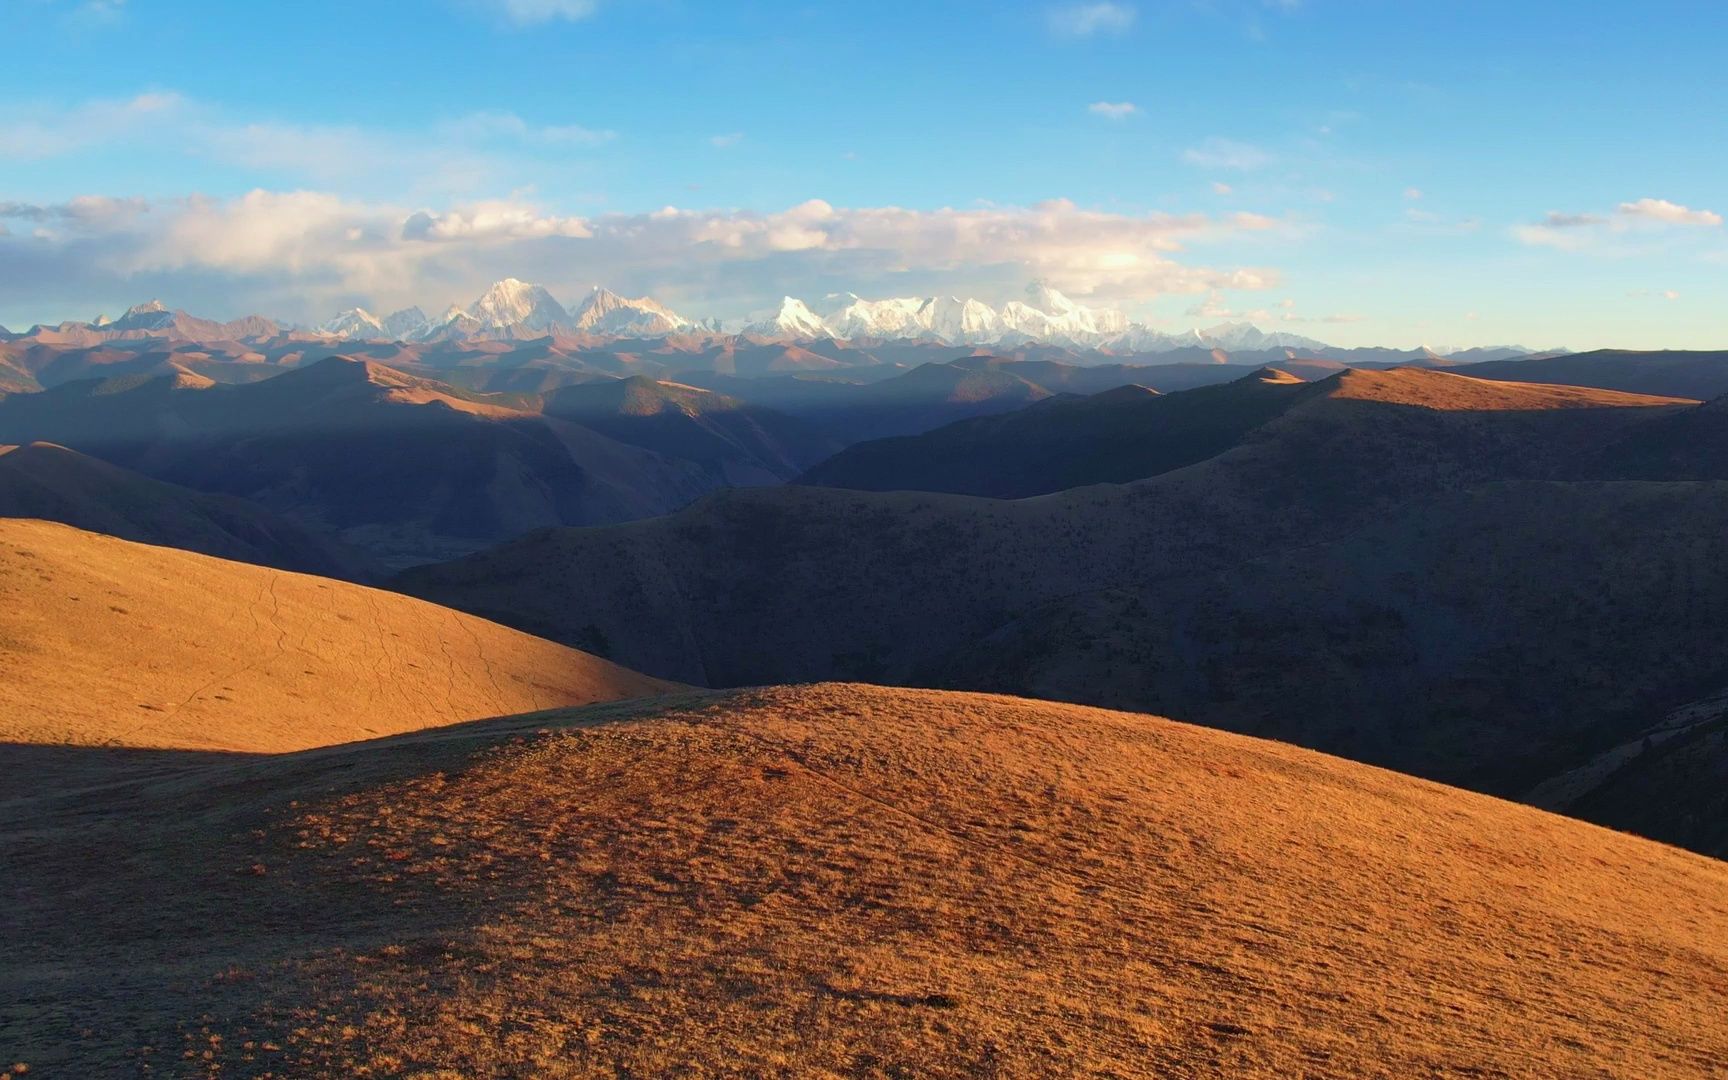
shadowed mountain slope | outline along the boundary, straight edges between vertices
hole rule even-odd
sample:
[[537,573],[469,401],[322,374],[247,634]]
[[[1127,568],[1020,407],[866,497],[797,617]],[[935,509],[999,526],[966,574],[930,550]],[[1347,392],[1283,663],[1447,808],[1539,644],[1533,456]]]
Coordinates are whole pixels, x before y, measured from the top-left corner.
[[380,573],[367,559],[285,517],[239,498],[208,495],[175,485],[163,483],[54,444],[36,443],[21,447],[0,447],[0,517],[44,519],[137,542],[179,548],[212,556],[336,578],[363,580]]
[[1728,394],[1728,351],[1641,351],[1601,350],[1592,352],[1514,360],[1501,360],[1470,365],[1466,371],[1474,378],[1577,385],[1639,393],[1708,399]]
[[46,522],[0,519],[0,713],[0,741],[29,744],[268,751],[293,750],[521,711],[660,693],[667,685],[591,656],[430,604],[351,584],[135,544]]
[[925,490],[1017,499],[1095,483],[1124,483],[1198,462],[1230,448],[1252,429],[1280,414],[1306,384],[1299,379],[1267,369],[1232,383],[1167,395],[1139,386],[1126,386],[1082,398],[1060,398],[1007,414],[958,422],[920,435],[855,444],[802,476],[801,483],[869,490]]
[[1537,806],[1571,814],[1728,860],[1728,691],[1718,691],[1668,712],[1661,720],[1619,744],[1605,749],[1583,765],[1548,781],[1528,793],[1525,800]]
[[1711,401],[1635,428],[1584,467],[1599,475],[1630,479],[1728,480],[1728,393]]
[[1728,1052],[1728,866],[1562,818],[1299,750],[1142,716],[976,695],[824,684],[539,714],[270,759],[53,752],[57,786],[11,786],[0,806],[1,897],[11,950],[0,976],[0,1040],[35,1073],[221,1075],[412,1075],[1433,1076],[1437,1075],[1706,1077]]
[[623,443],[638,446],[669,457],[697,462],[727,483],[741,485],[786,481],[837,449],[839,445],[800,421],[713,391],[637,376],[621,380],[601,380],[563,387],[546,395],[541,409],[547,415],[574,422]]
[[206,492],[240,496],[329,532],[397,567],[472,551],[536,527],[624,520],[668,512],[715,485],[699,466],[621,443],[579,425],[519,410],[511,397],[478,395],[366,361],[333,357],[262,382],[218,387],[195,375],[82,382],[0,400],[0,441],[51,440],[167,481]]
[[1728,594],[1728,485],[1562,483],[1580,461],[1640,427],[1694,406],[1567,388],[1507,386],[1431,371],[1352,372],[1295,389],[1284,411],[1214,458],[1132,484],[1091,486],[1018,501],[802,487],[716,495],[665,519],[601,529],[553,531],[398,579],[405,590],[563,641],[600,631],[618,661],[656,674],[715,686],[843,678],[1013,692],[1169,713],[1205,724],[1270,735],[1480,789],[1520,794],[1679,701],[1676,683],[1728,665],[1728,646],[1709,627]]

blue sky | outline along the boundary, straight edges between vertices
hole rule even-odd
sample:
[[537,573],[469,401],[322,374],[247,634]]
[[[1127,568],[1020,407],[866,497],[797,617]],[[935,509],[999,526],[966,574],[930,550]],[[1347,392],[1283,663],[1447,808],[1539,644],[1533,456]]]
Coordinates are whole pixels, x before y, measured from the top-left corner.
[[1001,303],[1034,278],[1171,328],[1242,317],[1342,343],[1728,347],[1728,5],[1368,0],[1187,0],[1098,3],[816,5],[639,0],[443,0],[245,5],[154,0],[0,0],[9,45],[0,88],[0,322],[12,326],[108,312],[151,295],[200,313],[317,319],[343,306],[464,303],[497,276],[529,277],[573,298],[593,282],[659,295],[690,315],[737,316],[793,295],[957,292]]

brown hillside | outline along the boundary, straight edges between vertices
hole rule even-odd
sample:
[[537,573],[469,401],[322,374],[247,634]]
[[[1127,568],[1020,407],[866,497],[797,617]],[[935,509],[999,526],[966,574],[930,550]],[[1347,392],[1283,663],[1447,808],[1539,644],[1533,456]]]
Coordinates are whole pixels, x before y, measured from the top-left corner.
[[1694,399],[1665,397],[1578,386],[1548,385],[1507,381],[1493,382],[1462,375],[1416,368],[1399,368],[1384,370],[1351,369],[1315,385],[1328,387],[1329,395],[1341,400],[1363,400],[1451,411],[1494,411],[1581,408],[1639,407],[1694,404]]
[[655,694],[668,686],[594,657],[423,602],[350,584],[121,541],[46,522],[0,519],[0,740],[16,743],[276,752],[294,750],[528,710]]
[[1142,716],[992,697],[826,684],[517,718],[272,759],[56,754],[85,781],[110,785],[73,798],[12,784],[0,812],[8,962],[0,971],[0,1053],[43,1075],[327,1076],[1340,1077],[1707,1077],[1728,1057],[1728,866],[1548,814],[1294,749]]

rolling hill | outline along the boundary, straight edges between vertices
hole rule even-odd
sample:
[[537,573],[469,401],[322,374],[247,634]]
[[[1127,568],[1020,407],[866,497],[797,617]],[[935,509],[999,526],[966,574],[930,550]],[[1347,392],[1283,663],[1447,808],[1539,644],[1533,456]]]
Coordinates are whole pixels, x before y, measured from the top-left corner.
[[19,768],[0,802],[0,905],[10,947],[0,978],[0,1045],[34,1075],[451,1076],[1332,1076],[1705,1077],[1728,1056],[1728,865],[1544,813],[1295,749],[1149,717],[996,697],[827,684],[541,713],[284,756],[115,753],[76,748],[4,747]]
[[1082,398],[1060,398],[1006,414],[957,422],[919,435],[855,444],[800,477],[801,483],[866,490],[921,490],[1017,499],[1096,483],[1124,483],[1202,461],[1235,445],[1248,432],[1282,413],[1305,384],[1301,379],[1269,368],[1233,382],[1169,395],[1132,384]]
[[[928,363],[882,378],[860,379],[850,370],[821,377],[805,375],[744,379],[700,373],[688,374],[688,380],[804,420],[846,444],[918,434],[963,420],[1005,414],[1061,396],[1091,395],[1134,384],[1163,394],[1230,382],[1251,374],[1254,369],[1213,363],[1132,365],[1116,362],[1085,366],[1043,358],[1025,359],[987,355],[970,355]],[[1337,373],[1343,365],[1303,361],[1294,366],[1302,378],[1323,378]]]
[[43,521],[0,519],[0,728],[0,741],[14,744],[271,752],[301,749],[510,713],[662,693],[669,686],[591,656],[426,603],[356,585],[114,539]]

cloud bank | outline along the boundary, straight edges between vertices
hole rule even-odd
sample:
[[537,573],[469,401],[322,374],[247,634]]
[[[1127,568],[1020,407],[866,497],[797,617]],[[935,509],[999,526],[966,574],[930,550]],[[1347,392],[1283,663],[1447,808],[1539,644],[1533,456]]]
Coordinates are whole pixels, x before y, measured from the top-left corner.
[[917,210],[894,207],[843,208],[815,199],[775,212],[677,208],[584,217],[556,215],[522,199],[486,200],[431,209],[368,203],[324,192],[257,190],[229,200],[195,196],[161,201],[89,197],[52,205],[0,202],[0,285],[12,310],[159,294],[169,303],[224,318],[252,311],[311,321],[353,302],[384,309],[409,303],[466,302],[492,280],[509,275],[542,282],[559,293],[578,294],[598,281],[631,291],[654,291],[701,314],[741,315],[792,291],[951,291],[1007,299],[1036,276],[1076,295],[1131,306],[1161,294],[1271,288],[1279,275],[1268,267],[1195,265],[1182,256],[1193,247],[1277,231],[1283,222],[1258,214],[1126,214],[1087,209],[1061,199],[1031,205]]

